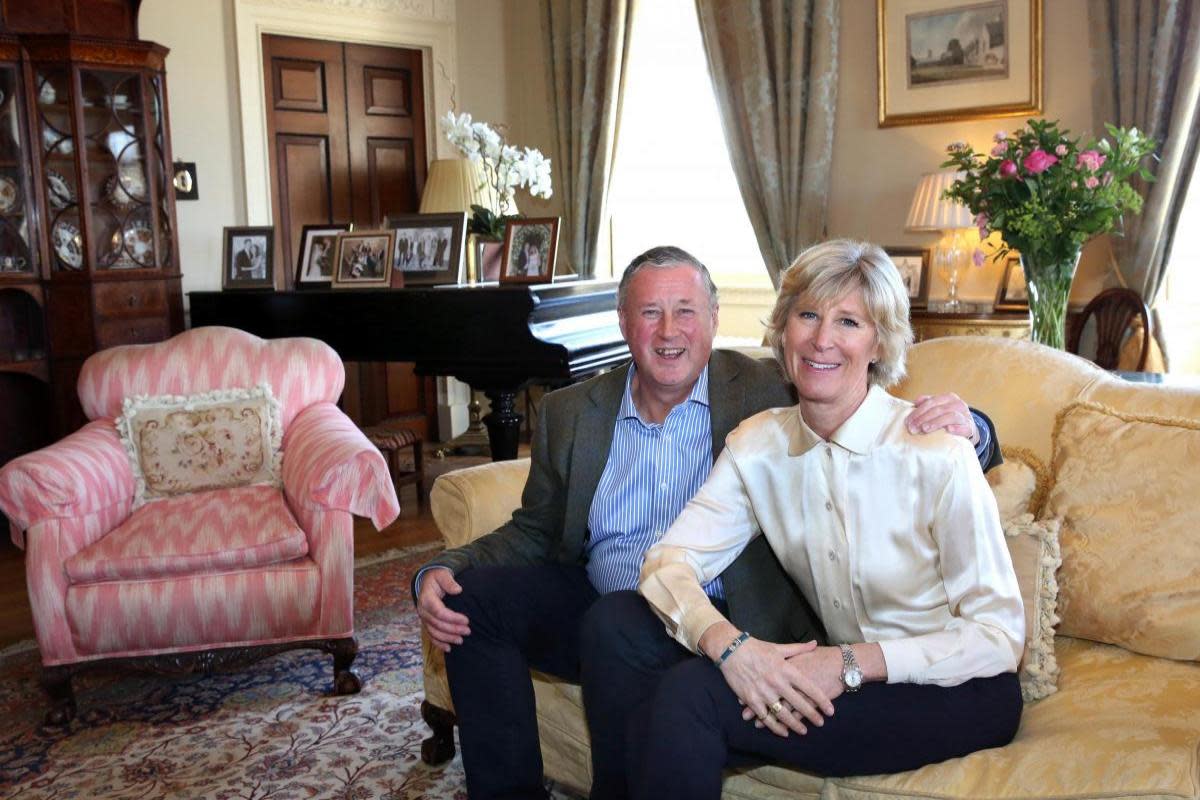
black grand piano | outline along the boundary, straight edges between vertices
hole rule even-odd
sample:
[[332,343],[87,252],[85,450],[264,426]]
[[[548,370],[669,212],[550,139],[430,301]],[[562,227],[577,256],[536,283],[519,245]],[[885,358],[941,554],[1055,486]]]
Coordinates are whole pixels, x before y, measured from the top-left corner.
[[560,385],[587,377],[626,361],[630,354],[618,328],[616,305],[617,282],[592,280],[538,285],[504,285],[490,284],[403,289],[189,292],[192,327],[221,325],[238,328],[265,338],[307,336],[325,341],[347,361],[413,361],[419,374],[453,376],[486,393],[493,408],[485,418],[494,460],[516,458],[521,419],[515,408],[515,393],[533,383]]

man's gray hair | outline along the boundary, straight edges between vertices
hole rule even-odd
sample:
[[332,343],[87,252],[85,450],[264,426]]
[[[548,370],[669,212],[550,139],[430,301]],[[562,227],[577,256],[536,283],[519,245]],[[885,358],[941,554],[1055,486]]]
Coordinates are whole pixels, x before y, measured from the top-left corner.
[[904,378],[906,350],[913,340],[909,314],[908,292],[896,267],[883,249],[873,244],[845,239],[836,239],[812,246],[804,251],[783,275],[777,300],[767,324],[767,339],[785,372],[788,367],[783,356],[783,334],[794,303],[802,296],[819,304],[832,302],[854,288],[861,291],[868,314],[876,328],[879,342],[879,359],[869,367],[868,382],[885,388]]
[[696,270],[701,277],[709,296],[711,309],[715,311],[719,306],[717,289],[706,266],[692,255],[680,248],[672,246],[657,246],[635,257],[625,269],[621,278],[618,289],[618,309],[623,308],[627,296],[629,283],[635,274],[646,268],[668,268],[678,266],[688,266]]

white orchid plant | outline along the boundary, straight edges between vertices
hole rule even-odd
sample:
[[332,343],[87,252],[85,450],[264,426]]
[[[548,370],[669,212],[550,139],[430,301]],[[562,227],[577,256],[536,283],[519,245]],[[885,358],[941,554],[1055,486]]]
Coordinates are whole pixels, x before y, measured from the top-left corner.
[[473,214],[469,227],[470,232],[493,238],[502,238],[506,220],[515,217],[515,190],[526,187],[532,196],[546,198],[552,196],[551,163],[539,150],[532,148],[518,148],[508,144],[500,133],[484,122],[474,122],[468,113],[457,115],[451,110],[441,119],[448,140],[470,160],[479,166],[482,182],[480,188],[490,193],[496,208],[472,205]]

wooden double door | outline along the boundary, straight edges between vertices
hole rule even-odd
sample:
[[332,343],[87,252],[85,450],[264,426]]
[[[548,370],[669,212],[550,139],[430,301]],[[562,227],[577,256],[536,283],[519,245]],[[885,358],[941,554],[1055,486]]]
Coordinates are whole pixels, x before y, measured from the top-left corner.
[[[275,286],[289,289],[294,286],[304,225],[352,222],[359,229],[380,227],[386,215],[417,212],[426,174],[426,132],[422,56],[419,50],[270,35],[262,36],[272,198],[276,243]],[[399,417],[431,439],[436,413],[434,381],[414,375],[411,364],[347,364],[347,387],[342,406],[358,424],[370,425],[385,417]]]
[[263,36],[263,45],[273,202],[277,239],[277,268],[284,273],[275,285],[290,288],[294,283],[302,227],[307,224],[353,222],[357,228],[378,227],[387,214],[416,213],[426,173],[425,119],[421,52],[416,50],[267,35]]

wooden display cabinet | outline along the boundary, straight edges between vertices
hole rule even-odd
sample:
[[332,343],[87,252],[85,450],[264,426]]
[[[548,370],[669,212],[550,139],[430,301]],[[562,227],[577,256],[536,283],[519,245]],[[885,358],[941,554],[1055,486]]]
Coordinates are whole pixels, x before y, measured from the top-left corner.
[[[171,178],[163,47],[149,42],[81,36],[73,33],[11,33],[0,33],[0,407],[16,411],[0,411],[0,462],[78,428],[85,420],[77,400],[76,383],[83,360],[98,350],[117,345],[160,341],[183,329],[183,310]],[[28,409],[36,405],[43,410],[30,419]]]

